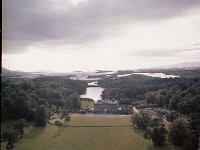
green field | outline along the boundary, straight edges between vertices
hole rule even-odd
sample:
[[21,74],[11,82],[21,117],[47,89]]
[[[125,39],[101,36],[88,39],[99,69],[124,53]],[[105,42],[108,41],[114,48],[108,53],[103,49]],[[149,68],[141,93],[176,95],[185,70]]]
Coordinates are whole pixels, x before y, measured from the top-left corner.
[[[52,125],[48,125],[44,128],[41,128],[32,126],[28,132],[25,137],[16,143],[16,150],[174,150],[174,148],[168,143],[161,147],[154,147],[150,140],[145,140],[142,136],[142,131],[131,127],[63,127],[60,133],[58,128]],[[126,125],[130,125],[130,117],[97,117],[91,116],[93,117],[83,116],[73,116],[68,124],[71,125],[90,125],[99,126],[108,125],[113,126]],[[4,144],[3,143],[2,148],[3,149]]]

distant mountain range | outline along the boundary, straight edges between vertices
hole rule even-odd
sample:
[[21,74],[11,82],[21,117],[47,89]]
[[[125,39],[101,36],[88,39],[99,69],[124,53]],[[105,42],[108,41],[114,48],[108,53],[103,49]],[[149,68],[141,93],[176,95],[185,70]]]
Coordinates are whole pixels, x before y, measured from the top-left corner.
[[45,76],[41,73],[34,72],[36,73],[29,72],[17,71],[12,71],[8,69],[2,68],[1,69],[1,76],[3,77],[18,78],[32,78],[36,77]]
[[31,74],[27,72],[17,71],[12,71],[8,69],[2,68],[0,69],[2,69],[1,72],[2,70],[1,75],[4,76],[19,76]]
[[[70,73],[53,73],[55,74],[44,72],[30,72],[16,71],[12,71],[8,69],[2,68],[0,69],[2,69],[1,76],[10,77],[28,78],[30,78],[48,75],[60,76],[63,75],[70,75]],[[172,70],[179,69],[187,69],[200,68],[200,62],[183,62],[185,63],[180,63],[172,65],[159,67],[155,68],[145,69],[140,69],[138,70],[143,70],[143,71],[147,70],[151,70],[151,69],[155,70],[164,69],[174,69]],[[104,71],[97,70],[97,73],[104,73]],[[77,73],[80,73],[78,72],[74,72],[77,76]],[[83,73],[85,72],[80,72]],[[107,70],[106,72],[108,72]]]
[[180,68],[178,69],[185,68],[200,68],[200,62],[182,62],[184,63],[180,63],[172,65],[160,67],[159,68],[169,69],[168,68],[170,69],[171,68]]

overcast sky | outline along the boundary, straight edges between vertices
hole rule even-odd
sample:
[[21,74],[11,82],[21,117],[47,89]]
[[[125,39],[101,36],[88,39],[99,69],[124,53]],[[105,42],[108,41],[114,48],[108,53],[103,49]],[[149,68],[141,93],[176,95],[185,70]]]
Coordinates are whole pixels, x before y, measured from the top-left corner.
[[64,72],[81,70],[84,71],[102,69],[116,70],[121,69],[132,69],[154,67],[163,66],[183,62],[200,61],[200,0],[3,0],[3,67],[13,70],[32,71],[53,71]]

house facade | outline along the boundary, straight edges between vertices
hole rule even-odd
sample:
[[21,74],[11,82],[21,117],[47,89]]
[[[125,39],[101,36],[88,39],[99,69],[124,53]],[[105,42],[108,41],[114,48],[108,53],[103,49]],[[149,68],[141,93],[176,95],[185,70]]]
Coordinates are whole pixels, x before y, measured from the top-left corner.
[[118,101],[114,100],[110,100],[106,99],[108,100],[97,100],[99,101],[95,103],[94,106],[94,112],[97,113],[112,113],[118,111],[119,107],[119,105]]

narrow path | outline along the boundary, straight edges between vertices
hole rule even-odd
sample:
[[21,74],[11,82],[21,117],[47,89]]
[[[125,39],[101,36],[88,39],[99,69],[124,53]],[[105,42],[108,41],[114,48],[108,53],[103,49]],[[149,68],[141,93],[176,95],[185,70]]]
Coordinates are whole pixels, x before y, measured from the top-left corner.
[[137,113],[139,113],[139,110],[134,107],[133,106],[133,111]]
[[24,137],[28,134],[31,129],[32,129],[33,125],[32,125],[29,127],[28,128],[25,132]]

